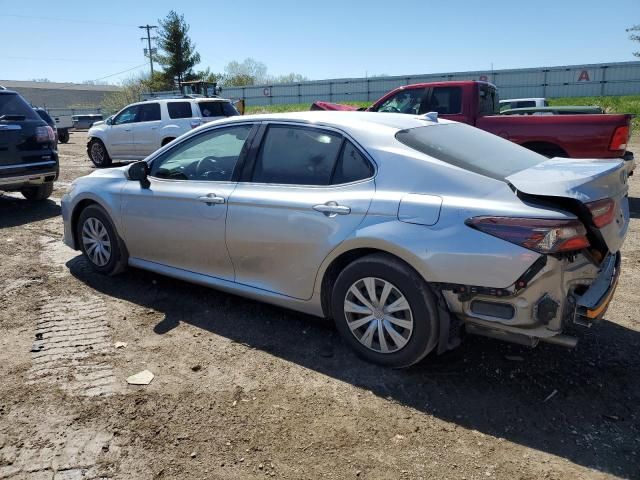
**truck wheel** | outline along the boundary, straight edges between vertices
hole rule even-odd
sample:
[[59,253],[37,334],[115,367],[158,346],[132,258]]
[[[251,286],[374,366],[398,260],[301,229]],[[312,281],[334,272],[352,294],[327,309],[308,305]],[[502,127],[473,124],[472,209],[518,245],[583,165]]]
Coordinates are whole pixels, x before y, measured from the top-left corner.
[[64,143],[65,144],[69,142],[70,136],[69,132],[66,128],[62,130],[58,130],[58,138],[60,143]]
[[49,182],[38,186],[25,187],[21,189],[21,193],[27,200],[32,201],[41,201],[47,199],[52,194],[53,190],[53,182]]
[[94,164],[98,168],[102,168],[107,167],[111,165],[112,161],[107,152],[106,148],[101,140],[93,138],[88,145],[88,153],[89,157]]

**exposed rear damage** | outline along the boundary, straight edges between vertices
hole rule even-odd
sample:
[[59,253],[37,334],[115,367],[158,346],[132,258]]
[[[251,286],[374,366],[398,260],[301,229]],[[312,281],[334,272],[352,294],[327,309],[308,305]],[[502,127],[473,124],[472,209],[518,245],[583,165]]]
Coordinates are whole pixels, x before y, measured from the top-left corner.
[[494,217],[467,220],[469,226],[539,252],[540,256],[514,284],[504,289],[484,289],[480,287],[457,285],[442,285],[441,290],[450,310],[464,321],[467,332],[505,340],[533,347],[542,341],[569,347],[575,346],[578,340],[562,333],[566,325],[573,324],[589,327],[604,316],[615,291],[620,272],[620,249],[625,238],[629,222],[628,188],[626,171],[620,162],[592,161],[585,176],[585,165],[573,165],[565,160],[553,159],[507,178],[515,193],[528,204],[543,208],[558,208],[576,215],[574,220],[552,221],[548,220],[520,219]]

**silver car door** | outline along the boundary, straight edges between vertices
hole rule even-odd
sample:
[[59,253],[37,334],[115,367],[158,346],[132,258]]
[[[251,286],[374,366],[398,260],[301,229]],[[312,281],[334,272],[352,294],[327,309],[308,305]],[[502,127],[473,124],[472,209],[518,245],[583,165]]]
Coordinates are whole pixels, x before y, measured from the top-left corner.
[[251,123],[211,129],[184,140],[151,162],[148,188],[144,188],[137,182],[128,182],[123,191],[122,215],[124,226],[124,239],[131,257],[233,281],[234,272],[225,243],[225,224],[227,209],[227,201],[236,184],[233,175],[252,127]]
[[[315,279],[320,265],[327,255],[355,230],[366,214],[375,190],[373,165],[363,152],[337,132],[313,127],[271,124],[265,134],[249,181],[241,181],[229,199],[227,226],[227,243],[235,269],[237,282],[300,299],[307,299],[312,296]],[[348,175],[355,167],[356,175]]]

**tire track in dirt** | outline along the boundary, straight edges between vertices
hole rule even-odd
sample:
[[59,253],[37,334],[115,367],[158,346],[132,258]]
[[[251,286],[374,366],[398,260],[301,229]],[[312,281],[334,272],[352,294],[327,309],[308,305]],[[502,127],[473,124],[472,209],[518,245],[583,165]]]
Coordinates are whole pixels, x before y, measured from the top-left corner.
[[[119,391],[118,384],[110,359],[114,352],[107,322],[107,308],[105,302],[98,296],[76,285],[77,291],[61,295],[44,290],[40,293],[32,352],[32,364],[29,374],[29,382],[48,382],[74,394],[86,396],[110,395]],[[66,263],[77,254],[58,241],[44,236],[40,240],[43,247],[40,256],[41,263],[48,267],[50,276],[59,279],[70,276]]]

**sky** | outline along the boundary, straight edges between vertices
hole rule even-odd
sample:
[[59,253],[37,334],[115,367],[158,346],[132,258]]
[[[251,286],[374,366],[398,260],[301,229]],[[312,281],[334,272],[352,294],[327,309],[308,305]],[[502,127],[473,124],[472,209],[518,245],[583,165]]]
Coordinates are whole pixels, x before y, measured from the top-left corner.
[[189,34],[201,56],[201,63],[195,68],[221,72],[228,62],[251,57],[266,64],[270,75],[298,73],[312,79],[432,73],[495,69],[638,60],[631,52],[640,50],[640,44],[629,41],[625,28],[640,23],[640,0],[495,0],[491,1],[449,0],[406,0],[397,3],[377,0],[324,0],[320,2],[284,0],[189,1],[145,0],[66,0],[57,2],[36,0],[0,0],[0,79],[15,80],[48,79],[52,81],[77,82],[97,80],[116,84],[132,76],[149,72],[148,60],[143,55],[143,31],[136,27],[146,24],[156,25],[172,8],[184,16],[190,27]]

